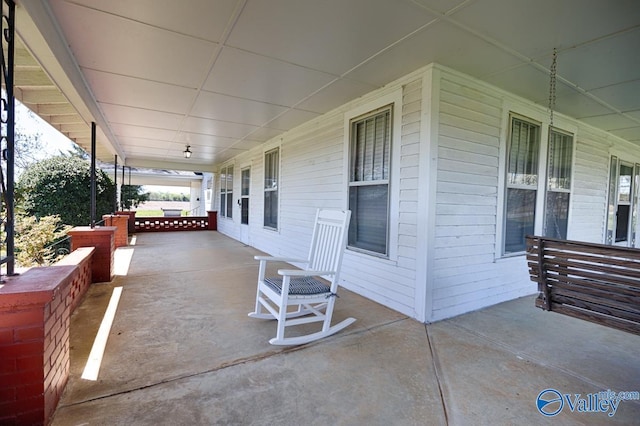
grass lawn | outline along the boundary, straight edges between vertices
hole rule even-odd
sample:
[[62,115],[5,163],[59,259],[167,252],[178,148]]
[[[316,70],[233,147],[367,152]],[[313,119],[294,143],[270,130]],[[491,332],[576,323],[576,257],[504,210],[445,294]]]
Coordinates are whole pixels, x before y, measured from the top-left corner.
[[[161,217],[164,215],[162,209],[157,209],[159,210],[140,210],[136,211],[136,217]],[[186,216],[188,212],[186,210],[182,210],[181,215],[182,216]]]

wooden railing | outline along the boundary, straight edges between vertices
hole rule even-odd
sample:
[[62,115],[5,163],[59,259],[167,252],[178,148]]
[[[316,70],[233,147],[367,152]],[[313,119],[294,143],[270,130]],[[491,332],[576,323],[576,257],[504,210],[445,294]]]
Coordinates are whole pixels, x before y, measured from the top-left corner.
[[536,300],[536,306],[545,310],[554,311],[640,335],[640,249],[539,237],[528,236],[526,240],[527,258],[531,280],[538,283],[539,296]]

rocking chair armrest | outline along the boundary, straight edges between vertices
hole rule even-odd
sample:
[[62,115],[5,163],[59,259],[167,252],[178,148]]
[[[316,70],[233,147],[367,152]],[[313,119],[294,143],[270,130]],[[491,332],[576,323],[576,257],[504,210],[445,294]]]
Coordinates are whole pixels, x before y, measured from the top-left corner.
[[275,261],[279,262],[296,263],[308,263],[308,259],[291,258],[283,257],[261,256],[254,256],[254,259],[260,261]]
[[315,276],[322,276],[333,275],[337,272],[333,271],[315,270],[283,269],[278,270],[278,274],[284,276],[308,277]]

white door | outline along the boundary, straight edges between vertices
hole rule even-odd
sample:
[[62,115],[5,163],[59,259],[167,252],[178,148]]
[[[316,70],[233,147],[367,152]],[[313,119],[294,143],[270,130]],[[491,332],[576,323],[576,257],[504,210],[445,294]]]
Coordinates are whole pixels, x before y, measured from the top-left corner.
[[638,214],[638,191],[637,186],[640,169],[639,165],[623,161],[612,155],[610,170],[608,219],[606,243],[608,244],[631,247],[638,246],[638,239],[637,232],[638,222],[637,218]]
[[241,196],[238,202],[241,213],[241,241],[245,244],[250,244],[249,223],[249,216],[250,172],[250,168],[241,169]]

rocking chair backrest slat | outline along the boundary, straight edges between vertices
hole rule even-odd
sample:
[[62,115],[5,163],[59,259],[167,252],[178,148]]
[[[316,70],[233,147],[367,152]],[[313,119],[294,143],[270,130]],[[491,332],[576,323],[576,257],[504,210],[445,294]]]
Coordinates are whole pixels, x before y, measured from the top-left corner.
[[[346,230],[349,223],[350,211],[323,210],[319,210],[316,217],[316,222],[311,243],[309,268],[316,270],[339,271],[341,264],[342,258],[346,245]],[[335,281],[335,277],[331,281]]]

